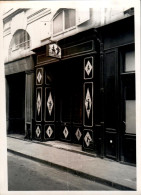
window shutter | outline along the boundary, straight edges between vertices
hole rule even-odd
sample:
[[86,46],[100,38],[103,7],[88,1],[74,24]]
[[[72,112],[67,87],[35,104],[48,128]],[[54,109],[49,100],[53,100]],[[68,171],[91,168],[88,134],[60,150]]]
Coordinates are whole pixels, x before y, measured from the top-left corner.
[[89,20],[90,18],[90,8],[78,8],[77,11],[77,25],[79,25]]
[[51,35],[51,29],[50,22],[48,21],[41,21],[40,24],[40,32],[41,40],[43,40],[49,38]]

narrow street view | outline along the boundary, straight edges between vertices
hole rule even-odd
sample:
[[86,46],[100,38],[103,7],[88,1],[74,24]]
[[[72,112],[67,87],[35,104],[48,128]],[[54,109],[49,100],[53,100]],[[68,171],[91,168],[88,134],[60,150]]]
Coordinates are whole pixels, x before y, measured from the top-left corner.
[[64,191],[73,190],[75,191],[80,190],[78,191],[85,190],[115,190],[114,188],[103,185],[80,177],[64,171],[59,170],[43,164],[18,156],[8,152],[8,181],[9,191],[34,191],[59,190],[66,190]]
[[34,191],[63,190],[67,191],[71,190],[75,191],[88,190],[94,191],[99,190],[124,190],[137,191],[136,152],[136,124],[138,117],[136,113],[137,104],[136,99],[136,84],[139,81],[136,76],[136,68],[138,63],[136,52],[136,43],[135,39],[136,31],[136,23],[135,16],[137,12],[135,5],[121,3],[119,7],[115,7],[113,2],[110,7],[99,7],[95,2],[91,8],[82,6],[82,2],[76,4],[70,7],[59,4],[60,7],[49,6],[48,2],[44,8],[35,9],[30,7],[26,8],[22,7],[13,8],[5,5],[3,11],[3,36],[6,103],[5,107],[6,119],[7,146],[8,154],[8,189],[11,191]]

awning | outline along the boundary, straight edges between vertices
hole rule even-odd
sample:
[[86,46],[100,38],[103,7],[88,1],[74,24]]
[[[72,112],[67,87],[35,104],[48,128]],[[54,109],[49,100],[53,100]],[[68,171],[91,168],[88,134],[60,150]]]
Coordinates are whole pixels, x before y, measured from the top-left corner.
[[29,57],[24,58],[8,63],[5,64],[5,75],[8,75],[16,73],[23,72],[28,70],[32,70],[34,67],[33,59],[32,56],[27,56]]

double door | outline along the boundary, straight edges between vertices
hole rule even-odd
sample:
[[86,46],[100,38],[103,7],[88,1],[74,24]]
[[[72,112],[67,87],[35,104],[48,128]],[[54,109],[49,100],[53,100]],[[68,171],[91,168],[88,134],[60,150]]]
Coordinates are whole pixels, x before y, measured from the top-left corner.
[[34,137],[39,140],[52,140],[56,139],[64,141],[78,143],[78,144],[82,143],[82,117],[83,95],[83,91],[82,74],[83,68],[82,64],[77,61],[79,60],[68,60],[68,61],[57,63],[51,64],[44,67],[38,68],[36,70],[36,100],[35,123],[35,133]]

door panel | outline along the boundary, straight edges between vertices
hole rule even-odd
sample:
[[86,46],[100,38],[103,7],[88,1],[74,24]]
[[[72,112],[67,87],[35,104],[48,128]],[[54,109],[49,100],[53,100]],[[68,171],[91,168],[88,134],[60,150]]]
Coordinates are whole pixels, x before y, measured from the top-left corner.
[[55,120],[55,105],[54,90],[50,87],[45,87],[45,122],[54,122]]
[[106,157],[117,159],[118,155],[118,135],[117,131],[118,127],[118,96],[118,70],[117,57],[117,53],[116,49],[114,49],[112,50],[106,51],[104,57],[104,99],[105,97],[104,104],[104,116],[105,134],[104,132],[105,138],[105,156],[108,156]]
[[55,125],[51,124],[48,124],[44,125],[44,139],[46,140],[50,140],[55,139]]

